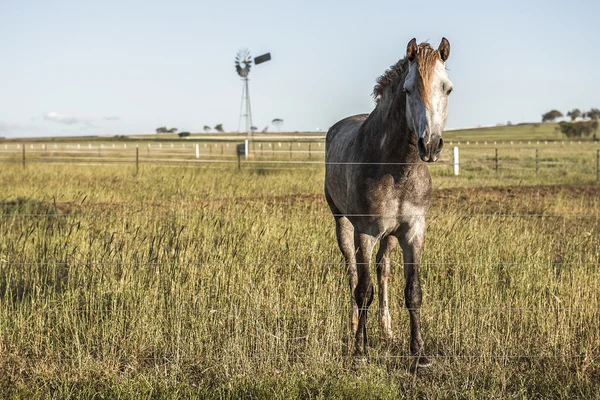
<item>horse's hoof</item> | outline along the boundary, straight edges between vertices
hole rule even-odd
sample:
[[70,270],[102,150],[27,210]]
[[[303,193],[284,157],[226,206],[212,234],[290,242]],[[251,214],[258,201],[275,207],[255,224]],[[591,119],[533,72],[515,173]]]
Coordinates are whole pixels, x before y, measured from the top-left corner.
[[394,341],[394,336],[393,331],[389,330],[382,330],[381,335],[384,341],[388,343],[390,343]]
[[417,372],[420,369],[424,369],[428,368],[432,366],[432,361],[430,360],[426,357],[421,355],[422,356],[416,356],[416,357],[412,363],[410,368],[410,372],[413,373]]
[[356,350],[358,351],[355,351],[352,357],[352,363],[356,366],[367,364],[369,360],[368,359],[368,355],[361,351]]

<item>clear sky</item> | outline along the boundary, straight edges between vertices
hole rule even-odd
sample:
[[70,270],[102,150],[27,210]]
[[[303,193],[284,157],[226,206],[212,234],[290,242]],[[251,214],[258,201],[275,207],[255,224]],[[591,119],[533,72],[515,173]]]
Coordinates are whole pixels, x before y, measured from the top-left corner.
[[451,53],[447,64],[454,87],[450,102],[448,129],[506,122],[540,121],[541,114],[555,107],[565,113],[568,109],[600,107],[600,52],[598,48],[600,7],[599,1],[416,1],[329,1],[235,0],[231,1],[45,0],[0,0],[0,137],[149,133],[161,125],[195,132],[222,122],[226,130],[237,130],[242,84],[233,67],[236,51],[247,46],[255,56],[270,51],[273,61],[252,68],[250,87],[254,124],[262,129],[274,118],[284,118],[284,131],[325,129],[347,115],[372,111],[374,104],[371,94],[376,79],[390,65],[404,56],[406,45],[412,37],[437,45],[443,35],[451,42]]

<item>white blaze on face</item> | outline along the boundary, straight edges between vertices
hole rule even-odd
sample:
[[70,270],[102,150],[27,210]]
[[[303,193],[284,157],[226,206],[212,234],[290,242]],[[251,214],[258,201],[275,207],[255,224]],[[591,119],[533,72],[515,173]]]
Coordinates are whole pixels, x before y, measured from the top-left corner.
[[438,59],[435,69],[431,77],[429,91],[428,108],[419,91],[419,79],[418,67],[416,61],[409,62],[409,70],[403,88],[406,94],[406,117],[409,125],[413,131],[417,133],[418,138],[422,138],[425,145],[429,145],[432,135],[441,136],[442,132],[446,125],[448,108],[448,96],[452,89],[452,84],[445,68],[445,63]]
[[435,73],[430,83],[430,98],[429,100],[430,108],[427,116],[429,129],[430,133],[441,135],[446,125],[448,112],[448,97],[452,89],[452,84],[445,68],[445,64],[440,60],[438,60],[435,67]]

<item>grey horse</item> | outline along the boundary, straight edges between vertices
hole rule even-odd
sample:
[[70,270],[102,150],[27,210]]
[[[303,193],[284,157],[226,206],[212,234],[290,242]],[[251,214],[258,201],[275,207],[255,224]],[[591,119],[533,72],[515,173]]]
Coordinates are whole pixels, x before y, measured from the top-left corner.
[[390,255],[399,242],[403,252],[405,284],[405,302],[410,318],[410,353],[415,356],[412,368],[428,366],[431,362],[423,355],[423,342],[420,329],[420,310],[422,302],[419,268],[425,233],[425,215],[430,203],[432,185],[427,162],[436,162],[443,147],[442,132],[446,125],[448,100],[452,85],[445,67],[450,51],[450,43],[444,37],[436,51],[427,43],[418,44],[414,38],[407,44],[406,57],[395,64],[378,79],[374,91],[377,107],[369,114],[355,115],[339,121],[329,129],[326,138],[326,161],[325,196],[336,222],[336,234],[339,247],[346,261],[351,293],[350,327],[354,343],[354,355],[359,358],[367,357],[367,343],[366,322],[368,308],[372,301],[374,292],[370,274],[370,264],[375,244],[379,241],[380,245],[376,258],[379,293],[379,320],[383,335],[390,340],[393,336],[388,303],[388,284],[391,270]]

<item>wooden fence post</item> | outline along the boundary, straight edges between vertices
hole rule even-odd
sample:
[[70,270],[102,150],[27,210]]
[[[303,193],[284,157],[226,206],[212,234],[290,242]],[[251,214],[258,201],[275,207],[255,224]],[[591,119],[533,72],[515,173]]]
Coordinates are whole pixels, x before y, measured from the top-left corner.
[[536,175],[538,175],[539,169],[539,161],[538,150],[536,147]]
[[496,147],[495,152],[495,169],[496,173],[498,173],[499,167],[499,165],[498,150]]
[[139,146],[136,145],[136,177],[139,173]]
[[26,154],[25,145],[23,145],[22,150],[22,163],[24,169],[26,165]]

